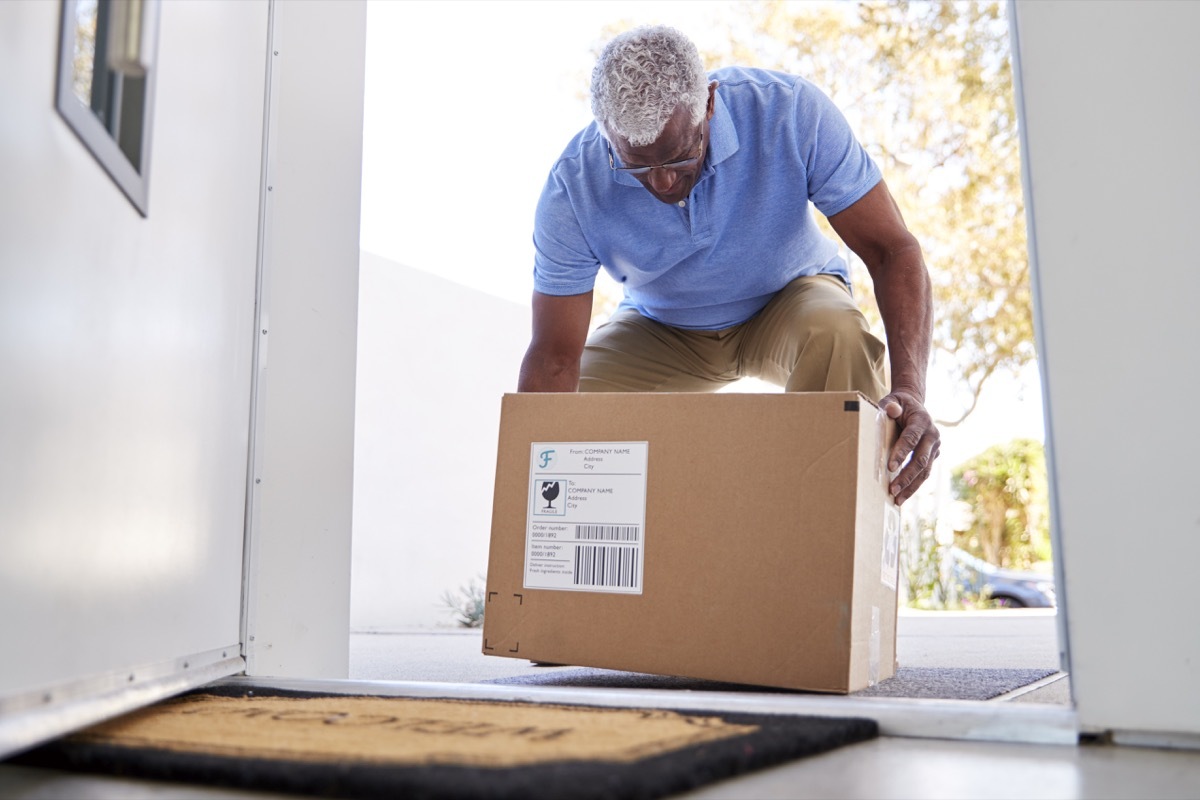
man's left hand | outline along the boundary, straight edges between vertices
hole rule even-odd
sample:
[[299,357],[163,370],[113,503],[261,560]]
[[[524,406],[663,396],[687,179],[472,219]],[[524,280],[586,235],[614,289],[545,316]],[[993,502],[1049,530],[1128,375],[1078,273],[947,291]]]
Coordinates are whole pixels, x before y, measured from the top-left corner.
[[900,471],[889,487],[897,505],[902,504],[923,484],[930,474],[932,465],[940,451],[940,433],[920,399],[915,394],[902,390],[895,390],[880,401],[880,406],[889,417],[897,420],[900,426],[900,435],[889,455],[888,472]]

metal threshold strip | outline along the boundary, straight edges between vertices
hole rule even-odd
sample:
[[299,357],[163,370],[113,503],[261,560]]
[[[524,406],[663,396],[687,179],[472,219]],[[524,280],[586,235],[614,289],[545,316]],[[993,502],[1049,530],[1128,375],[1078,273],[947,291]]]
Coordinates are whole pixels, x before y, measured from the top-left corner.
[[41,688],[0,700],[0,759],[58,737],[243,671],[246,665],[235,645],[185,657],[94,676],[76,681]]
[[237,676],[217,682],[221,685],[335,694],[430,698],[471,699],[702,711],[868,718],[878,721],[882,736],[975,741],[1070,745],[1078,744],[1078,718],[1074,709],[1062,706],[974,701],[884,698],[855,698],[821,695],[791,695],[645,689],[604,689],[513,686],[405,681],[366,681],[283,678],[252,678]]

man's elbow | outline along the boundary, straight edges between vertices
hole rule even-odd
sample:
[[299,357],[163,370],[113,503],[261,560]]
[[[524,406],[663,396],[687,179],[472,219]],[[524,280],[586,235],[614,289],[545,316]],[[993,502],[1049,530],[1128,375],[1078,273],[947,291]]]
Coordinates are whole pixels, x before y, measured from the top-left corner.
[[930,285],[930,280],[919,241],[909,233],[905,232],[903,236],[890,241],[887,246],[881,246],[874,252],[862,257],[874,282],[878,285],[882,282],[897,282],[905,284],[923,286],[927,291]]
[[580,359],[580,355],[558,351],[545,351],[531,346],[522,363],[518,384],[518,392],[573,392],[578,390]]

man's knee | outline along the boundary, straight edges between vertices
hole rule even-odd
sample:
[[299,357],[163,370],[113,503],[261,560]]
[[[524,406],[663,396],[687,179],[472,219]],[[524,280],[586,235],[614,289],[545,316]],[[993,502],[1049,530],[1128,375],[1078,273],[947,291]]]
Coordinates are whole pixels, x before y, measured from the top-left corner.
[[834,341],[842,340],[859,341],[864,335],[870,335],[869,327],[863,315],[855,309],[847,309],[843,307],[826,307],[809,310],[802,323],[809,331],[809,335],[821,337]]
[[872,334],[864,317],[856,310],[822,309],[808,316],[804,323],[805,330],[800,337],[803,343],[797,350],[795,363],[786,383],[788,391],[834,391],[857,390],[877,401],[885,392],[885,344]]
[[631,372],[636,372],[636,367],[630,365],[628,360],[621,352],[590,343],[585,347],[581,358],[579,388],[579,392],[617,392],[638,391],[640,387]]

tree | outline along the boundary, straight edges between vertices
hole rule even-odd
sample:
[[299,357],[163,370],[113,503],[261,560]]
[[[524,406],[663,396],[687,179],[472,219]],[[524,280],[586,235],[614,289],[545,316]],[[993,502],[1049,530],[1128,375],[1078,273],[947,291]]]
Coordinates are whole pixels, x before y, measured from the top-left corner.
[[973,604],[978,598],[965,596],[945,566],[947,546],[938,540],[935,530],[936,521],[926,516],[920,516],[915,520],[906,518],[899,563],[904,602],[908,607],[929,610],[958,610]]
[[994,564],[1027,570],[1033,563],[1050,559],[1047,478],[1043,447],[1037,440],[1016,439],[1005,444],[995,445],[955,468],[951,476],[951,487],[956,497],[970,505],[975,519],[967,530],[955,534],[960,546]]
[[[793,3],[771,0],[740,5],[717,44],[701,51],[707,67],[740,64],[777,69],[805,77],[832,97],[878,164],[909,225],[922,244],[931,273],[935,306],[934,360],[962,389],[955,398],[930,398],[941,425],[954,426],[971,414],[988,379],[1002,369],[1016,372],[1035,359],[1019,150],[1008,35],[1002,2],[921,2]],[[879,336],[883,332],[870,283],[861,264],[852,263],[856,296]],[[613,307],[614,299],[599,297],[597,312]],[[831,227],[821,219],[825,233],[836,239]]]

